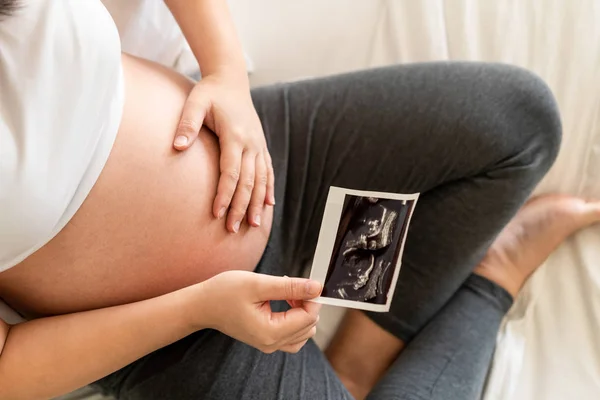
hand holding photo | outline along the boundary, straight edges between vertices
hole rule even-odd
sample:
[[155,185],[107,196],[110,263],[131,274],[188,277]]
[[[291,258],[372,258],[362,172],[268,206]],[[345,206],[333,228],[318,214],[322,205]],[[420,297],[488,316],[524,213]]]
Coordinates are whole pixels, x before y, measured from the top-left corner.
[[320,303],[381,312],[389,310],[400,269],[403,249],[411,217],[419,194],[401,194],[353,190],[336,187],[330,187],[311,271],[310,278],[323,283],[323,291],[320,298],[313,300]]

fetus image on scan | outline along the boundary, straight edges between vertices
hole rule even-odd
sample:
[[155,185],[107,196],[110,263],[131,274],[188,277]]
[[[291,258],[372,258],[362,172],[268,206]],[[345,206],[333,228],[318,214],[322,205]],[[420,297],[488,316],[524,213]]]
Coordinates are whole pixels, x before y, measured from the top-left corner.
[[400,267],[399,260],[402,242],[408,226],[408,218],[415,201],[408,201],[369,197],[346,195],[339,224],[322,296],[353,301],[386,304],[395,269]]

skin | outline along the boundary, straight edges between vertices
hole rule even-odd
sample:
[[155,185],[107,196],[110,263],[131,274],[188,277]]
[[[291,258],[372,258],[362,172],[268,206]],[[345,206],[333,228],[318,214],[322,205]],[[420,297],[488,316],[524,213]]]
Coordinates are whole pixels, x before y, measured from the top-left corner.
[[251,226],[260,227],[264,213],[264,205],[274,205],[274,173],[261,124],[252,103],[243,52],[225,1],[221,0],[164,0],[180,26],[198,61],[203,78],[191,91],[183,109],[175,136],[174,149],[185,150],[192,144],[203,124],[214,132],[218,138],[221,151],[220,160],[220,178],[212,209],[214,216],[220,219],[226,217],[226,226],[230,232],[237,233],[244,218]]

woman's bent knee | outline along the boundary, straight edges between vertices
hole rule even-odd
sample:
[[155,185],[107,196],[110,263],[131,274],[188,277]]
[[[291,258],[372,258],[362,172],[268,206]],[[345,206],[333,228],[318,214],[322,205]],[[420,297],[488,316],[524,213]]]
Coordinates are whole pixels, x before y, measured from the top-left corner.
[[496,85],[503,95],[504,99],[499,112],[504,113],[504,118],[508,119],[507,124],[512,131],[510,137],[518,142],[521,151],[525,150],[528,154],[527,160],[529,165],[535,165],[539,171],[545,172],[552,166],[559,152],[562,134],[561,120],[557,104],[550,88],[540,77],[525,69],[513,66],[496,64],[494,68],[498,71],[492,79],[496,79]]

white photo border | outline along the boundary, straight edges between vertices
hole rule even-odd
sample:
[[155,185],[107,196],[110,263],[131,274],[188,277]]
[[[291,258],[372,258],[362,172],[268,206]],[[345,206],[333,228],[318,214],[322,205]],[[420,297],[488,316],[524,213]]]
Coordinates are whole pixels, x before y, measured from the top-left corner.
[[330,186],[316,248],[311,267],[310,278],[319,282],[324,285],[332,256],[344,202],[346,195],[406,201],[414,201],[407,219],[406,231],[401,240],[400,249],[391,284],[388,290],[386,304],[378,304],[325,297],[319,297],[310,301],[324,304],[378,312],[385,312],[389,311],[401,267],[401,263],[406,239],[414,210],[419,197],[420,193],[406,194],[356,190]]

